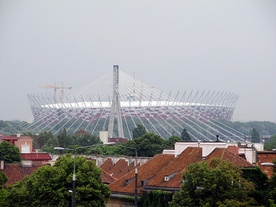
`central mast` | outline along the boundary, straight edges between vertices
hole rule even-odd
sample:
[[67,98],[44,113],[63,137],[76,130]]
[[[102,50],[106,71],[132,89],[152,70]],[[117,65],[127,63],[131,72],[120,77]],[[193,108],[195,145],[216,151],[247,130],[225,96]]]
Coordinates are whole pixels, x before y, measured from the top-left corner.
[[121,109],[119,97],[119,67],[118,65],[114,65],[113,68],[113,92],[112,103],[111,107],[109,123],[108,130],[108,137],[111,138],[113,137],[114,129],[114,121],[116,117],[117,119],[118,133],[118,137],[123,138],[124,138],[123,128],[122,123]]

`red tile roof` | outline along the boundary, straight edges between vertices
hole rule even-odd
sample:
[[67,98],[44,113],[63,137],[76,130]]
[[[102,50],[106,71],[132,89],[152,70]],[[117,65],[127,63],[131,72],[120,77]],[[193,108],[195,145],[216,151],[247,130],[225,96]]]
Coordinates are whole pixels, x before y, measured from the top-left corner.
[[238,155],[239,153],[239,147],[237,146],[229,146],[228,145],[227,150],[233,153],[234,154]]
[[111,174],[112,172],[111,171],[114,165],[113,162],[111,158],[109,158],[99,167],[108,173]]
[[[129,172],[135,169],[135,167],[134,162],[133,162],[129,164],[125,159],[121,159],[116,162],[116,164],[113,164],[113,162],[110,158],[106,160],[106,162],[101,165],[100,168],[104,170],[110,175],[111,175],[115,178],[118,179],[120,178]],[[139,164],[138,165],[139,167]]]
[[[192,163],[200,162],[202,159],[202,148],[192,147],[187,147],[182,153],[166,166],[149,182],[145,188],[179,188],[182,184],[182,173],[186,171],[188,166]],[[167,181],[165,181],[165,177],[166,177]]]
[[[138,193],[144,190],[163,189],[174,191],[179,189],[182,184],[182,176],[183,174],[191,163],[196,163],[202,161],[202,148],[194,147],[187,147],[178,157],[174,157],[174,155],[170,155],[162,154],[156,156],[143,165],[139,167],[138,172]],[[253,165],[248,162],[237,154],[231,152],[224,148],[217,148],[205,158],[206,162],[210,162],[213,158],[217,158],[230,161],[235,165],[241,167],[253,167]],[[135,182],[134,181],[135,171],[130,172],[110,185],[112,193],[130,194],[134,193]]]
[[224,160],[226,160],[230,162],[239,167],[253,167],[253,165],[247,161],[236,154],[234,154],[225,148],[215,148],[205,159],[206,162],[210,162],[213,158],[218,158]]
[[5,173],[8,178],[8,180],[5,186],[14,184],[19,181],[22,180],[25,176],[30,175],[35,172],[38,168],[45,165],[40,164],[38,165],[33,165],[30,167],[22,167],[21,164],[5,164],[3,172]]
[[107,172],[102,169],[101,168],[102,173],[101,174],[102,182],[108,184],[115,182],[117,179],[109,175]]
[[262,166],[261,163],[274,163],[272,162],[276,161],[276,151],[258,151],[257,154],[257,163],[256,163],[265,174],[267,174],[268,177],[271,177],[273,173],[273,166]]
[[77,131],[72,135],[89,135],[89,133],[83,130],[79,130]]
[[[162,154],[158,154],[160,155],[157,155],[151,159],[146,163],[138,167],[138,194],[144,186],[140,185],[140,181],[147,182],[152,178],[156,176],[160,171],[172,161],[174,160],[174,155]],[[110,189],[111,187],[112,192],[119,193],[132,194],[134,193],[135,183],[135,170],[132,170],[132,171],[128,173],[113,183],[110,184]]]
[[125,138],[109,138],[109,142],[122,143],[128,142],[129,140]]
[[50,153],[39,153],[33,152],[35,153],[21,153],[20,156],[22,160],[26,160],[39,161],[47,161],[52,159],[50,155],[48,154]]
[[[8,180],[5,186],[14,184],[19,181],[23,179],[25,176],[30,175],[36,171],[39,167],[45,166],[45,164],[39,164],[33,165],[30,167],[24,167],[20,164],[16,163],[18,164],[5,164],[4,170],[3,171],[6,175],[8,178]],[[101,176],[103,184],[104,183],[109,184],[117,180],[113,177],[103,170],[100,171],[102,171]]]

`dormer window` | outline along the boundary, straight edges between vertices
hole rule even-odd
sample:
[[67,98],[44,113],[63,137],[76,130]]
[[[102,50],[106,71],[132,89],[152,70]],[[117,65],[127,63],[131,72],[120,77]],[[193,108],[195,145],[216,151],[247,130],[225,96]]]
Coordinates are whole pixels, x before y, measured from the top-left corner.
[[173,173],[168,175],[165,175],[164,180],[166,182],[167,182],[176,175],[178,171],[177,171]]
[[165,182],[167,182],[171,179],[170,178],[169,176],[165,176],[164,179]]
[[125,186],[129,184],[133,181],[135,177],[131,177],[133,178],[127,179],[125,180],[124,183]]

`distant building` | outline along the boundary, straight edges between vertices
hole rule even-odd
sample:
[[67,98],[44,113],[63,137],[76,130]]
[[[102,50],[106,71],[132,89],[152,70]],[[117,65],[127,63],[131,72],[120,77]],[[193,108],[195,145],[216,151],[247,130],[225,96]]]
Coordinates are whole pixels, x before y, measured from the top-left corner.
[[[61,90],[62,94],[58,93],[55,89],[52,94],[46,93],[40,93],[28,94],[29,103],[34,117],[33,123],[24,125],[29,129],[37,131],[50,130],[55,134],[65,127],[71,133],[82,129],[92,134],[98,135],[101,130],[108,129],[108,138],[117,137],[132,139],[132,130],[139,124],[143,125],[148,132],[152,132],[166,138],[170,137],[171,135],[180,136],[184,125],[188,130],[194,140],[201,139],[211,140],[214,139],[216,131],[222,131],[223,126],[217,120],[231,120],[235,109],[235,105],[238,99],[238,95],[227,92],[205,91],[187,91],[167,94],[121,71],[119,72],[119,66],[114,64],[113,73],[110,72],[84,88],[74,92],[66,94]],[[227,129],[224,136],[232,134],[234,139],[244,134],[235,135],[236,132]],[[201,124],[195,124],[196,121]]]

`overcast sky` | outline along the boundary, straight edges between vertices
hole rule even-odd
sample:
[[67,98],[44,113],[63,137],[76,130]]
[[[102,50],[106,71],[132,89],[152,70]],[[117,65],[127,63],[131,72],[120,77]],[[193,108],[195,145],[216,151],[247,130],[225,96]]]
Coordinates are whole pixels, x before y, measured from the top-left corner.
[[270,0],[166,0],[132,0],[80,0],[76,1],[66,0],[0,0],[0,120],[32,120],[32,115],[26,95],[32,92],[41,92],[47,90],[38,87],[48,84],[63,83],[77,90],[96,80],[112,69],[114,64],[120,65],[120,69],[130,75],[135,74],[136,78],[163,91],[210,90],[232,92],[239,95],[233,119],[237,121],[276,121],[276,0]]

